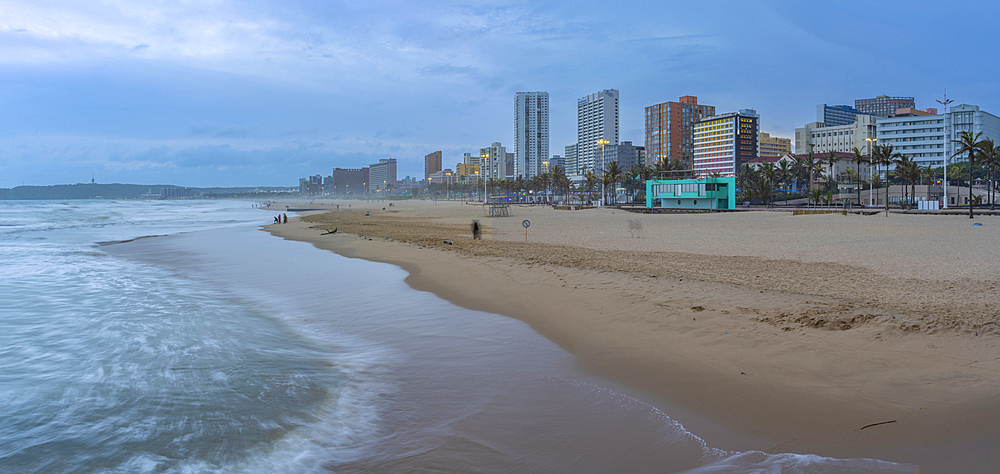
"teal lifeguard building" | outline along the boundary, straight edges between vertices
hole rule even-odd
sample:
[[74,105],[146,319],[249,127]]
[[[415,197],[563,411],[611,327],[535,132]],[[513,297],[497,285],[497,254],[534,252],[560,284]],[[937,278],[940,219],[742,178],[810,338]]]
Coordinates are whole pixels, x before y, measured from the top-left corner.
[[735,177],[705,177],[693,179],[665,180],[646,180],[646,208],[659,207],[665,209],[695,209],[702,210],[735,209],[735,201],[736,181]]

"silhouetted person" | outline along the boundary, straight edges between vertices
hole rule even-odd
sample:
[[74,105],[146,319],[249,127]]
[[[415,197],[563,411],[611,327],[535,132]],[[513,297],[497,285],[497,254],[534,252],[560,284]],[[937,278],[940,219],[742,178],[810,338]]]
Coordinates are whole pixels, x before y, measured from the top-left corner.
[[480,227],[478,221],[473,219],[472,224],[472,228],[473,238],[476,239],[481,239],[480,231]]

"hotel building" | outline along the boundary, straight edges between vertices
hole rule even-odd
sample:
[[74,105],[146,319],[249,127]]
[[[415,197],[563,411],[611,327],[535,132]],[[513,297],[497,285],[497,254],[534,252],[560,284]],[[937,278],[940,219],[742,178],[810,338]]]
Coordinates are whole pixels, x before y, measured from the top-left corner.
[[742,164],[758,155],[759,117],[755,110],[743,109],[738,112],[705,118],[693,124],[693,168],[698,176],[705,176],[717,173],[723,176],[733,176]]
[[690,166],[693,155],[693,123],[703,119],[715,115],[715,106],[699,105],[695,96],[681,96],[677,102],[667,102],[645,107],[645,151],[651,167],[658,161],[666,160],[671,161],[678,160]]
[[515,99],[515,155],[513,176],[522,176],[527,179],[545,172],[543,164],[549,157],[549,97],[547,92],[517,92]]
[[442,151],[436,151],[424,156],[425,164],[425,180],[429,180],[430,176],[442,170]]
[[823,123],[827,126],[836,126],[853,124],[857,115],[862,114],[859,110],[847,105],[836,105],[832,106],[820,103],[817,107],[817,117],[816,122]]
[[606,140],[610,146],[619,142],[619,90],[610,89],[591,94],[582,98],[578,99],[578,109],[577,174],[583,174],[590,170],[599,174],[605,169],[602,160],[602,146],[598,144],[598,140]]
[[369,178],[368,189],[370,192],[385,193],[396,187],[397,163],[393,157],[388,159],[380,159],[379,162],[369,165]]
[[771,137],[769,133],[761,132],[759,140],[759,156],[780,156],[792,153],[791,152],[791,138]]
[[833,126],[820,122],[810,123],[801,128],[797,128],[795,132],[795,152],[805,154],[811,151],[815,154],[834,152],[852,153],[855,146],[864,153],[868,154],[870,142],[865,139],[876,139],[876,117],[872,115],[857,114],[854,122],[848,125]]
[[508,155],[514,155],[506,152],[506,148],[499,142],[493,142],[490,147],[480,149],[481,165],[481,172],[484,179],[503,179],[508,176],[507,171],[507,167]]
[[855,100],[855,109],[861,113],[872,115],[885,118],[895,114],[897,109],[908,108],[915,108],[915,101],[913,97],[891,97],[883,95],[868,99],[859,99]]
[[958,139],[961,132],[967,131],[973,134],[982,133],[981,139],[1000,140],[1000,118],[992,114],[979,110],[978,106],[962,104],[951,108],[946,114],[927,114],[913,110],[890,117],[878,119],[877,145],[892,145],[895,151],[910,157],[921,166],[942,166],[945,162],[950,163],[965,161],[968,157],[964,155],[952,157],[958,146],[952,141]]

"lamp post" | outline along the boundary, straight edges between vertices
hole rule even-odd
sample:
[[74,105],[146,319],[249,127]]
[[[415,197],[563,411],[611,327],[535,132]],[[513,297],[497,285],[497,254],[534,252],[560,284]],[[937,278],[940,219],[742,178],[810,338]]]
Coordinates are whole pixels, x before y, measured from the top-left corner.
[[480,156],[481,160],[480,168],[484,186],[483,203],[485,204],[487,201],[487,193],[488,195],[487,187],[488,179],[486,170],[487,168],[487,162],[489,155],[482,152]]
[[[610,142],[601,137],[596,143],[601,146],[602,150],[602,158],[600,170],[603,173],[605,170],[605,146],[610,143]],[[601,178],[601,191],[602,189],[601,205],[603,205],[605,197],[605,192],[603,176]]]
[[877,138],[871,138],[869,137],[864,139],[868,142],[869,152],[869,159],[870,181],[870,205],[873,206],[875,205],[873,195],[873,173],[872,166],[874,165],[873,148],[875,142],[877,142]]
[[[948,153],[947,144],[949,143],[948,128],[948,105],[953,102],[953,100],[949,100],[945,90],[944,100],[938,100],[936,101],[944,107],[944,112],[943,116],[944,126],[943,163],[943,208],[948,209],[947,176]],[[970,190],[971,188],[971,165],[970,167]]]

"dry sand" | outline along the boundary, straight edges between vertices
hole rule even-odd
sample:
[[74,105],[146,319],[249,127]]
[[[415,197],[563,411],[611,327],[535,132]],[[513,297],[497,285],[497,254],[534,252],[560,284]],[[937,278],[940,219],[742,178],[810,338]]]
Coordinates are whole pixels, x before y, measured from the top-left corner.
[[[408,283],[466,307],[521,319],[577,357],[586,368],[637,387],[671,405],[672,415],[716,447],[870,458],[922,464],[924,472],[979,469],[1000,464],[1000,381],[998,264],[1000,260],[1000,217],[887,215],[828,215],[792,216],[789,211],[712,214],[639,214],[607,209],[560,211],[539,207],[511,207],[511,218],[482,218],[482,206],[451,202],[416,201],[387,203],[340,201],[340,211],[310,215],[267,230],[290,239],[305,240],[347,256],[397,264],[410,272]],[[484,225],[484,240],[472,240],[470,224],[476,218]],[[522,220],[531,221],[526,242]]]

